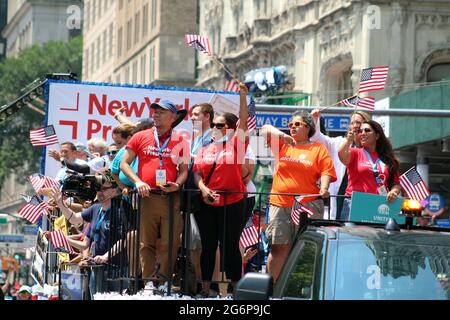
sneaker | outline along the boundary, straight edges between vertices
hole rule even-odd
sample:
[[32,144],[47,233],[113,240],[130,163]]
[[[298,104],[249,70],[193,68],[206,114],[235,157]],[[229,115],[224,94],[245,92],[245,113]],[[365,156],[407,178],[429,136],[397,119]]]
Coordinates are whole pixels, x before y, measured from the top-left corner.
[[145,284],[145,285],[143,294],[146,295],[152,295],[155,289],[155,288],[152,281],[150,281]]
[[198,299],[216,298],[218,297],[218,293],[215,290],[211,289],[210,288],[209,292],[207,291],[203,291],[203,290],[198,294],[194,297]]

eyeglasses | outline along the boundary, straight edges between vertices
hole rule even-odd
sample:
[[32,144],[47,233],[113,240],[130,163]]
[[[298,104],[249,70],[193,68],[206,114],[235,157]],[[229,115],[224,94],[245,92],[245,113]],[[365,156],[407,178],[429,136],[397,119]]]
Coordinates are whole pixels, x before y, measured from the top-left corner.
[[360,129],[356,131],[358,134],[363,133],[361,132],[369,133],[373,132],[372,129],[368,128],[363,128],[365,129]]
[[114,151],[107,151],[107,154],[110,155],[115,155],[117,152],[117,150],[112,150]]
[[308,125],[307,123],[300,121],[296,121],[294,122],[289,122],[288,125],[289,128],[298,127],[307,127]]
[[221,129],[225,127],[226,124],[222,123],[213,123],[212,125],[213,129],[215,126],[217,129]]

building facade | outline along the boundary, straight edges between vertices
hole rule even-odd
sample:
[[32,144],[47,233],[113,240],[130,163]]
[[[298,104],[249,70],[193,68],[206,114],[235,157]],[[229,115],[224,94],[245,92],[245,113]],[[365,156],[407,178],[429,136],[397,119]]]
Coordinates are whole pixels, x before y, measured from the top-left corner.
[[75,7],[75,15],[78,10],[80,20],[83,6],[81,0],[62,0],[58,1],[46,0],[8,0],[8,9],[7,24],[2,31],[2,36],[7,40],[6,49],[6,56],[15,56],[24,49],[36,44],[42,44],[51,41],[66,41],[75,36],[81,32],[81,24],[73,26],[70,21],[74,12],[70,10]]
[[[313,104],[328,105],[357,93],[361,70],[370,66],[390,65],[389,80],[385,90],[372,93],[378,99],[394,95],[406,90],[410,90],[421,83],[438,80],[450,76],[450,2],[444,1],[329,0],[233,0],[229,1],[217,0],[210,1],[202,0],[200,4],[200,34],[208,36],[212,43],[213,49],[237,75],[241,76],[252,69],[281,65],[287,65],[292,90],[301,91],[311,94]],[[198,85],[219,89],[223,82],[223,71],[205,55],[199,55]]]
[[195,52],[184,45],[184,35],[188,33],[196,33],[198,29],[197,18],[197,0],[182,1],[170,0],[120,0],[108,1],[86,0],[85,5],[86,28],[84,29],[83,62],[83,81],[137,84],[151,84],[184,87],[191,87],[195,85]]

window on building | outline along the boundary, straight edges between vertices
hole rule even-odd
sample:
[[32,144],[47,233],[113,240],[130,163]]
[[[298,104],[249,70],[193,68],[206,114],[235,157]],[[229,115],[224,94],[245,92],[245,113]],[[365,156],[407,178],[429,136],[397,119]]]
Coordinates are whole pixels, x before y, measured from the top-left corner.
[[123,34],[123,30],[121,26],[118,31],[117,42],[117,57],[120,57],[122,54],[122,50]]
[[151,49],[150,47],[149,66],[149,82],[151,83],[155,78],[155,51],[153,46]]
[[101,38],[100,35],[97,39],[97,43],[96,47],[97,45],[96,62],[96,69],[98,69],[100,65],[101,49],[102,49],[101,46]]
[[324,103],[328,105],[349,97],[353,95],[353,90],[351,78],[352,74],[351,66],[351,62],[343,62],[335,65],[329,68],[327,72],[323,86],[323,99]]
[[151,27],[153,30],[156,26],[157,12],[157,4],[156,0],[152,0],[152,10],[151,23]]
[[149,15],[148,7],[148,3],[144,5],[143,10],[143,16],[142,31],[142,35],[143,37],[147,36],[148,32],[148,13]]
[[146,55],[144,54],[141,58],[141,65],[140,82],[141,84],[145,84],[146,82]]
[[134,63],[133,61],[132,70],[132,83],[135,84],[137,83],[137,74],[138,68],[137,70],[138,65],[138,63],[136,60]]
[[95,25],[96,21],[96,16],[97,4],[97,0],[92,0],[92,7],[91,5],[92,11],[92,25]]
[[85,53],[83,64],[83,77],[85,80],[88,76],[89,70],[89,48],[90,47],[86,48]]
[[256,5],[257,10],[256,10],[258,18],[265,17],[267,12],[267,0],[254,0]]
[[90,73],[91,77],[94,72],[95,64],[94,66],[95,60],[95,41],[91,44],[91,48],[90,52],[91,56],[90,62],[91,64]]
[[108,47],[107,42],[107,33],[108,29],[105,29],[103,33],[103,47],[102,64],[104,64],[105,63],[107,55],[107,51]]
[[135,14],[135,22],[134,39],[134,44],[137,44],[139,40],[140,34],[140,12],[139,12]]
[[[123,7],[123,0],[119,0],[119,9],[120,11]],[[120,79],[120,74],[119,77]]]
[[90,11],[90,2],[87,2],[85,6],[84,13],[85,11],[84,18],[85,16],[86,30],[89,30],[90,26],[90,14],[89,9]]
[[436,64],[432,66],[428,69],[426,82],[436,82],[445,79],[449,80],[450,78],[450,62],[446,62],[448,63],[444,63]]
[[128,51],[131,47],[132,41],[132,19],[130,19],[127,23],[127,28],[126,32],[127,36],[126,43],[126,48]]
[[109,54],[109,58],[112,58],[113,56],[113,48],[114,30],[114,26],[112,22],[109,26],[109,51],[108,49]]
[[125,69],[124,83],[129,83],[130,81],[130,69],[128,65]]

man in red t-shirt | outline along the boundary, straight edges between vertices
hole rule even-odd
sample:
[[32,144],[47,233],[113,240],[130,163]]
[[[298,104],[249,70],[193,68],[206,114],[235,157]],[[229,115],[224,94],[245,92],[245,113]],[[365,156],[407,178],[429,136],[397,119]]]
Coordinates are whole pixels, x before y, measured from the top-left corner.
[[[154,127],[137,133],[128,141],[120,167],[129,180],[134,183],[141,198],[140,241],[140,258],[142,270],[142,277],[144,281],[154,276],[156,261],[156,244],[159,229],[161,237],[160,241],[161,245],[158,252],[160,263],[159,275],[166,279],[169,275],[169,267],[168,263],[169,253],[169,216],[170,206],[172,202],[174,211],[173,229],[172,268],[175,261],[177,250],[180,243],[180,237],[183,227],[183,221],[180,213],[179,190],[186,180],[188,172],[188,165],[190,160],[189,143],[171,129],[181,122],[186,114],[186,110],[178,110],[174,104],[166,99],[150,105],[154,109]],[[137,176],[133,171],[130,165],[137,156],[139,160]]]

